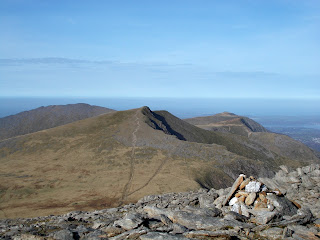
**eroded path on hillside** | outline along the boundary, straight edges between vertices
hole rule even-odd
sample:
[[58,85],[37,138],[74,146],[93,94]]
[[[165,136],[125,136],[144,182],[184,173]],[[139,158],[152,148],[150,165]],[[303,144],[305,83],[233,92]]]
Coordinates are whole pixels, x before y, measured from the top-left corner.
[[119,205],[122,205],[127,198],[131,187],[134,175],[135,169],[135,150],[137,141],[137,137],[136,134],[140,128],[140,123],[138,115],[139,110],[138,112],[137,110],[134,116],[135,118],[136,127],[132,133],[132,149],[130,157],[130,168],[129,177],[128,181],[124,187],[121,198],[120,197]]
[[167,162],[168,158],[166,156],[161,162],[159,166],[153,174],[146,182],[146,183],[142,185],[142,186],[135,190],[129,193],[127,196],[129,196],[139,191],[147,186],[157,175],[162,169],[166,162]]
[[[123,204],[127,199],[129,196],[141,190],[147,186],[159,173],[167,162],[168,161],[168,157],[166,156],[161,160],[159,165],[156,169],[155,171],[145,183],[141,186],[134,190],[130,191],[133,181],[135,174],[135,152],[137,144],[137,133],[139,130],[141,126],[140,124],[140,120],[138,115],[139,111],[137,111],[134,116],[135,120],[136,126],[133,132],[132,133],[132,149],[130,157],[130,167],[129,178],[127,182],[124,187],[121,197],[119,201],[119,206]],[[167,139],[168,141],[168,136]]]

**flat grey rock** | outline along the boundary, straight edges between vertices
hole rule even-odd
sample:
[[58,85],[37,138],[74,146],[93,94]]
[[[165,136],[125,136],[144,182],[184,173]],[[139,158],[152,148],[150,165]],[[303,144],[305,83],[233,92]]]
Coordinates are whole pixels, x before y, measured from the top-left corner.
[[140,236],[140,239],[143,240],[186,240],[189,239],[183,236],[176,235],[172,235],[165,233],[153,232],[151,232],[144,235]]
[[287,198],[283,197],[276,196],[275,194],[270,194],[272,195],[267,195],[267,198],[277,210],[280,214],[284,215],[288,215],[291,216],[296,214],[297,212],[297,207],[290,201]]
[[283,230],[282,228],[274,227],[272,228],[270,228],[261,232],[260,235],[269,239],[275,240],[280,239],[282,238],[283,234]]
[[119,226],[124,229],[126,230],[130,230],[136,228],[141,224],[142,224],[143,220],[140,214],[138,213],[128,213],[130,214],[126,214],[123,218],[119,220],[114,222],[115,227],[116,226]]
[[70,231],[65,229],[54,233],[53,236],[54,239],[59,240],[74,240],[73,235],[74,234]]

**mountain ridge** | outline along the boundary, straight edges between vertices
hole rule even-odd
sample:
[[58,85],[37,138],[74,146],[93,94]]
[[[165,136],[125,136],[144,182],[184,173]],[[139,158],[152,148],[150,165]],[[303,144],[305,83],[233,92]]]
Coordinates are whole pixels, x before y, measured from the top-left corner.
[[214,115],[184,119],[184,121],[204,129],[213,131],[228,132],[234,133],[236,134],[247,135],[252,132],[270,132],[260,124],[253,120],[249,118],[244,116],[240,116],[233,113],[225,112],[219,113]]
[[83,209],[95,209],[104,206],[110,207],[132,202],[146,195],[192,190],[201,186],[207,188],[229,186],[239,174],[245,171],[251,175],[267,177],[273,176],[279,165],[285,164],[291,167],[301,166],[320,161],[310,153],[306,160],[296,159],[291,159],[273,152],[244,136],[229,133],[211,132],[192,125],[178,118],[166,111],[152,111],[146,107],[124,111],[118,111],[89,118],[22,136],[0,142],[0,163],[3,167],[0,171],[0,208],[6,210],[7,216],[34,216]]
[[59,126],[76,121],[106,113],[113,112],[114,110],[106,108],[82,103],[77,104],[57,105],[51,105],[44,107],[43,106],[38,108],[1,118],[0,119],[0,140],[4,140],[4,139],[35,132],[42,130]]

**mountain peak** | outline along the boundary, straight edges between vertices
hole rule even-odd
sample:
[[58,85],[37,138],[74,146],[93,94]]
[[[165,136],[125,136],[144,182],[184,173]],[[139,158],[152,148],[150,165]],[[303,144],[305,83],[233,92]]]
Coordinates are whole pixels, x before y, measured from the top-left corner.
[[226,111],[221,113],[218,115],[232,116],[238,116],[236,114],[229,112]]
[[140,108],[142,112],[143,111],[146,111],[151,112],[151,110],[148,106],[144,106]]
[[199,117],[187,119],[184,120],[194,125],[207,130],[226,132],[229,132],[241,135],[247,136],[249,132],[269,132],[263,126],[251,119],[247,117],[237,115],[233,113],[227,112],[223,112],[221,113],[204,117]]

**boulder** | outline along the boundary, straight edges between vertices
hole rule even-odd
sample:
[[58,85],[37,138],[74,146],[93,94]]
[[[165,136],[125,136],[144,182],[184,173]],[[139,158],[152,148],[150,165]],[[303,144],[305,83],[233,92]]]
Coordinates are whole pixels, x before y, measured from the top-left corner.
[[241,212],[241,214],[245,216],[246,217],[250,217],[249,209],[247,207],[243,202],[240,202]]
[[245,200],[245,204],[248,206],[249,206],[253,204],[256,198],[256,193],[255,192],[251,192],[247,197]]
[[124,232],[126,231],[122,228],[112,226],[108,226],[108,227],[101,228],[102,231],[106,233],[107,237],[113,237],[119,235]]
[[38,236],[30,234],[23,234],[19,235],[15,236],[14,235],[13,240],[54,240],[54,238],[48,237],[50,238],[41,237],[43,236]]
[[229,206],[233,206],[234,204],[238,202],[238,198],[237,197],[233,197],[229,202]]
[[231,188],[230,191],[226,197],[223,203],[223,206],[225,206],[233,195],[243,181],[245,176],[246,175],[240,174],[239,176],[234,183]]
[[289,172],[289,168],[287,166],[283,165],[282,164],[279,168],[285,173],[288,174]]
[[142,224],[143,220],[140,214],[138,213],[128,213],[130,214],[126,214],[123,218],[119,220],[114,222],[115,227],[116,226],[119,226],[124,229],[126,230],[130,230],[136,228],[140,225]]
[[179,224],[184,226],[192,230],[203,230],[214,231],[226,228],[227,227],[234,227],[239,226],[243,227],[247,226],[247,224],[234,220],[230,220],[222,219],[218,217],[210,217],[203,215],[198,214],[194,214],[182,211],[177,211],[174,215],[172,221]]
[[293,215],[289,220],[290,221],[295,221],[296,223],[303,224],[309,223],[313,217],[313,216],[309,208],[304,207],[302,208],[297,210],[297,214]]
[[232,239],[230,238],[234,236],[234,237],[238,235],[238,231],[234,230],[219,230],[217,231],[191,231],[184,234],[185,237],[193,239],[193,238],[198,239],[206,239],[217,238],[222,237],[226,239]]
[[125,232],[121,234],[111,238],[108,239],[111,240],[115,240],[132,239],[138,239],[140,237],[141,240],[141,236],[147,234],[150,230],[142,226],[137,229],[133,229]]
[[249,194],[250,193],[240,190],[235,194],[235,198],[236,196],[238,198],[242,196],[247,197]]
[[248,183],[245,187],[245,191],[248,192],[253,193],[251,192],[256,193],[260,191],[261,183],[257,181],[252,181]]
[[238,201],[244,203],[246,199],[246,197],[244,196],[240,196],[238,199]]
[[245,179],[240,185],[239,188],[240,190],[244,189],[246,185],[250,182],[250,178]]
[[313,182],[311,181],[311,177],[310,179],[307,175],[305,175],[301,177],[302,183],[303,186],[308,189],[312,189],[314,186]]
[[294,230],[289,229],[291,228],[285,227],[283,230],[282,240],[283,239],[285,239],[289,237],[292,237],[293,231]]
[[53,238],[57,240],[74,240],[73,235],[74,234],[70,231],[66,229],[62,230],[61,230],[57,232],[56,231],[53,235]]
[[205,216],[212,217],[216,217],[220,215],[221,215],[222,211],[219,209],[214,207],[210,208],[197,208],[188,206],[183,209],[183,210],[188,212]]
[[172,221],[165,215],[161,214],[160,217],[160,221],[165,225],[171,225],[172,223]]
[[267,238],[268,239],[275,240],[282,239],[283,233],[283,229],[281,228],[276,227],[272,227],[272,228],[267,229],[261,232],[260,231],[260,235]]
[[281,197],[277,196],[274,194],[269,194],[268,193],[267,198],[270,202],[277,210],[281,215],[285,215],[292,216],[296,214],[297,212],[297,207],[290,201],[285,197]]
[[252,219],[252,221],[258,224],[266,224],[274,220],[278,220],[281,219],[281,215],[280,214],[276,212],[272,212],[260,210],[259,211],[251,210],[250,213],[251,213],[256,217]]
[[171,225],[173,229],[170,233],[173,234],[181,234],[187,232],[188,230],[187,228],[179,224],[174,223],[174,224]]
[[80,238],[80,240],[106,240],[108,239],[104,232],[103,232],[99,230],[95,230],[95,231],[89,233]]
[[171,235],[167,233],[151,232],[148,233],[140,236],[140,239],[143,240],[186,240],[189,239],[183,236]]
[[154,206],[148,206],[148,205],[143,208],[144,213],[145,212],[146,212],[149,218],[155,218],[160,220],[160,215],[164,215],[168,217],[170,219],[172,219],[172,215],[173,215],[172,211],[171,211],[167,209],[161,209]]
[[236,220],[238,221],[245,222],[250,218],[243,215],[238,213],[237,213],[233,211],[231,211],[227,213],[226,214],[224,217],[225,220]]
[[202,195],[198,197],[200,208],[208,208],[216,206],[214,205],[214,201],[218,198],[218,194],[214,193],[216,194],[204,195]]
[[238,202],[234,203],[231,207],[231,211],[235,212],[239,214],[242,214],[241,207],[240,203]]

